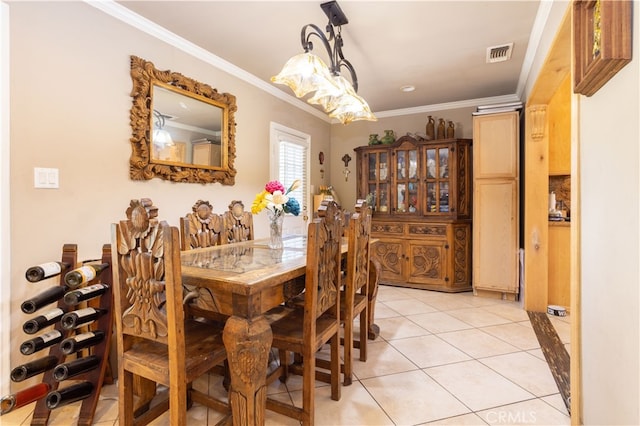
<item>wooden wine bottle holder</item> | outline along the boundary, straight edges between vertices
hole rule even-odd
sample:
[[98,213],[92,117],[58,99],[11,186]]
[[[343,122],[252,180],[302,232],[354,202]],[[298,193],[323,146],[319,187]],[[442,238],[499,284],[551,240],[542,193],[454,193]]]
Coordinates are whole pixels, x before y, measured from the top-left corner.
[[[104,381],[108,366],[113,322],[112,305],[113,298],[112,287],[112,274],[111,267],[104,269],[94,280],[85,284],[86,286],[101,282],[109,286],[106,292],[101,296],[88,301],[87,306],[102,309],[108,311],[88,326],[91,331],[102,330],[105,335],[104,339],[98,344],[88,349],[89,353],[100,357],[100,364],[95,368],[83,374],[73,377],[70,381],[90,381],[93,385],[93,391],[88,397],[82,400],[77,425],[88,426],[92,424],[102,385]],[[62,262],[72,266],[59,275],[60,285],[64,285],[64,274],[77,266],[77,244],[64,244],[62,254]],[[40,425],[47,425],[51,411],[46,404],[46,396],[37,401],[31,422],[31,426]],[[64,363],[66,358],[75,358],[75,353],[67,356],[62,353],[60,343],[50,347],[49,354],[58,357],[58,364]],[[52,391],[57,390],[60,384],[53,376],[53,368],[44,373],[42,381],[49,384]],[[104,244],[102,250],[102,262],[111,265],[111,244]],[[64,330],[59,320],[55,325],[55,329],[61,331],[65,339],[77,333],[76,330]],[[68,308],[62,297],[58,302],[58,308]],[[82,353],[86,355],[86,348]],[[63,381],[63,386],[67,386]]]

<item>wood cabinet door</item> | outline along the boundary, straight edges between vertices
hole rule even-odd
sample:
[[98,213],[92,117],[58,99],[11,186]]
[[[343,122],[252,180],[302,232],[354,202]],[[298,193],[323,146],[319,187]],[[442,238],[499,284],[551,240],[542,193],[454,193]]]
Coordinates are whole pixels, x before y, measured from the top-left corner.
[[455,176],[455,162],[452,144],[446,144],[444,145],[430,145],[423,147],[421,156],[423,167],[424,196],[423,211],[425,216],[437,217],[438,216],[452,216],[451,208],[455,209],[455,195],[456,189],[452,177]]
[[446,285],[449,281],[447,274],[448,270],[449,246],[447,241],[435,240],[431,241],[409,240],[407,243],[407,281],[414,283],[440,285]]
[[403,281],[405,280],[405,269],[406,257],[404,251],[404,242],[401,240],[384,240],[380,239],[373,247],[373,251],[372,255],[379,261],[382,267],[379,280],[392,282]]
[[363,154],[364,161],[362,161],[362,165],[363,171],[362,175],[361,197],[366,198],[370,193],[372,198],[372,207],[378,215],[383,214],[385,215],[390,213],[392,209],[391,200],[391,178],[392,156],[388,149],[380,149],[378,150],[371,150]]
[[518,124],[519,112],[506,112],[508,113],[493,114],[473,117],[473,133],[474,137],[473,150],[473,158],[474,166],[473,171],[475,179],[494,178],[518,178],[519,152],[518,135],[519,129]]
[[474,187],[473,252],[473,284],[474,288],[513,293],[518,292],[518,202],[517,198],[518,190],[518,181],[511,179],[491,179],[489,180],[476,180]]

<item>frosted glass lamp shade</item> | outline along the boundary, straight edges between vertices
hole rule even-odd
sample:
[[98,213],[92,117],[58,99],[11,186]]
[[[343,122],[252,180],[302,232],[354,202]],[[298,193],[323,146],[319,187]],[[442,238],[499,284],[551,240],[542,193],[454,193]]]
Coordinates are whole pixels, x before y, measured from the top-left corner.
[[347,80],[339,76],[337,78],[342,79],[342,84],[345,89],[344,93],[339,97],[337,99],[333,100],[335,107],[329,114],[330,117],[335,118],[342,122],[344,124],[348,124],[353,121],[364,120],[373,121],[377,121],[377,118],[375,117],[366,101],[356,93],[352,86]]
[[349,87],[353,91],[351,84],[343,77],[339,75],[332,77],[335,84],[318,89],[314,96],[307,100],[308,103],[321,105],[328,114],[339,106],[341,102],[341,98],[349,91]]
[[335,85],[332,78],[329,70],[325,63],[317,56],[308,52],[293,56],[288,60],[279,74],[271,78],[272,82],[289,86],[297,97],[299,98],[313,91]]

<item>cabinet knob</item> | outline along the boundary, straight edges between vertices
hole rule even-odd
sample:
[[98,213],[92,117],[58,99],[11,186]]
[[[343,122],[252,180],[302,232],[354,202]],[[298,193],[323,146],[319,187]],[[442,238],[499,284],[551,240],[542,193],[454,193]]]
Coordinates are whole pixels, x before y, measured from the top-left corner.
[[448,276],[447,278],[446,276],[444,279],[445,282],[448,282],[449,280]]
[[449,244],[445,244],[444,248],[447,249],[449,249]]

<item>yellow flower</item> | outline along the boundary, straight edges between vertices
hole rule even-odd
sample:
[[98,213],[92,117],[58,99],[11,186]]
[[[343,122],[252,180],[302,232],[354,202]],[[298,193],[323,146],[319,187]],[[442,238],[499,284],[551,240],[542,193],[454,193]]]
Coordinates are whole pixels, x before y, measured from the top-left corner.
[[256,195],[251,207],[251,211],[254,215],[258,213],[265,208],[268,204],[268,200],[265,198],[267,194],[270,194],[265,190],[263,190],[263,191]]

